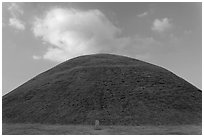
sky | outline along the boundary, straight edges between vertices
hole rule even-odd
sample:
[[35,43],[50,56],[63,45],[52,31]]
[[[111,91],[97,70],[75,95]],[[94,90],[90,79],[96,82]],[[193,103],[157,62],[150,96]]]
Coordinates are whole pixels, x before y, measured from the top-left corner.
[[35,76],[69,59],[82,55],[101,53],[107,53],[127,56],[145,61],[165,68],[194,85],[201,90],[202,86],[202,3],[149,3],[127,2],[119,3],[113,2],[104,3],[100,2],[84,3],[47,3],[9,3],[3,2],[2,7],[2,96],[13,90]]

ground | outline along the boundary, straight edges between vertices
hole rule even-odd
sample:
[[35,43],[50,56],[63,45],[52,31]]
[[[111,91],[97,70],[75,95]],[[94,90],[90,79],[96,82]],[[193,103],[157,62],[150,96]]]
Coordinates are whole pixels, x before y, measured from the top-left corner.
[[7,124],[3,123],[2,126],[2,134],[5,135],[36,135],[34,134],[41,135],[93,135],[98,135],[96,134],[103,135],[201,135],[202,133],[202,126],[200,125],[187,125],[167,126],[101,126],[101,130],[94,130],[94,126],[90,125],[56,125],[36,124]]

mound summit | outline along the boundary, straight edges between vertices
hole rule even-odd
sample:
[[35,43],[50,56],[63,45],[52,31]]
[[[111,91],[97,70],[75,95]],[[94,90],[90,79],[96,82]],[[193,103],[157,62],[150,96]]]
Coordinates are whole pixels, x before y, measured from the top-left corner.
[[109,54],[96,54],[77,57],[64,62],[45,72],[33,78],[9,93],[3,96],[2,111],[3,123],[38,123],[61,124],[92,124],[97,118],[103,125],[138,125],[147,124],[156,125],[185,124],[196,124],[201,123],[202,115],[202,92],[194,86],[171,72],[161,67],[128,57]]

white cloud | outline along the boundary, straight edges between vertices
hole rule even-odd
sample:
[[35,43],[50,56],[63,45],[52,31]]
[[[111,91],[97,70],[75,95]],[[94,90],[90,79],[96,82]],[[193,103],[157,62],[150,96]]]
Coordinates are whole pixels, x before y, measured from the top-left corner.
[[16,18],[10,18],[9,21],[9,25],[19,30],[25,30],[25,28],[24,23]]
[[39,56],[34,55],[32,56],[34,60],[38,60],[42,58]]
[[148,12],[143,12],[145,13],[142,13],[136,16],[140,17],[143,17],[148,15]]
[[77,56],[82,54],[86,54],[94,52],[100,52],[102,46],[107,46],[109,42],[113,41],[116,35],[120,34],[120,30],[116,27],[98,10],[81,11],[73,9],[65,9],[57,8],[50,11],[42,18],[36,18],[33,28],[34,35],[37,37],[41,37],[43,41],[48,42],[54,46],[49,47],[43,58],[58,61],[65,60],[69,58]]
[[159,19],[155,19],[154,21],[151,29],[156,32],[162,33],[163,32],[168,30],[172,28],[172,24],[171,24],[169,19],[168,18],[164,18],[160,20]]
[[11,15],[14,17],[16,17],[24,14],[24,12],[17,3],[10,3],[8,6],[8,10],[9,10]]
[[8,5],[8,9],[11,15],[11,18],[9,18],[9,25],[16,29],[21,30],[25,30],[25,23],[21,20],[18,18],[24,14],[24,12],[19,5],[20,4],[15,3],[11,3]]
[[[101,11],[97,10],[79,11],[81,10],[72,9],[54,8],[47,12],[44,16],[40,17],[36,17],[34,23],[33,21],[33,26],[32,30],[35,36],[41,38],[43,42],[48,43],[47,52],[41,57],[44,59],[50,60],[52,61],[61,62],[76,56],[87,54],[96,53],[119,53],[126,54],[130,51],[133,53],[129,53],[133,55],[140,52],[141,49],[156,42],[151,38],[144,38],[136,36],[137,37],[121,37],[122,31],[111,22],[109,20]],[[137,48],[141,46],[143,48]]]

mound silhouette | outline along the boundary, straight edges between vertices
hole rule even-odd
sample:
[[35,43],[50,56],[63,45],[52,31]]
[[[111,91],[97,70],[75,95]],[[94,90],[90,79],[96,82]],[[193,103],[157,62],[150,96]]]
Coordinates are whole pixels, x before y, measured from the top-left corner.
[[3,97],[2,111],[4,123],[35,123],[68,124],[92,124],[97,118],[103,125],[136,125],[147,124],[156,125],[160,124],[164,125],[175,124],[196,124],[201,123],[202,111],[202,92],[191,84],[167,70],[158,66],[147,63],[142,61],[127,57],[108,54],[95,54],[93,55],[89,55],[77,57],[60,64],[49,70],[33,78],[19,87],[4,96]]

